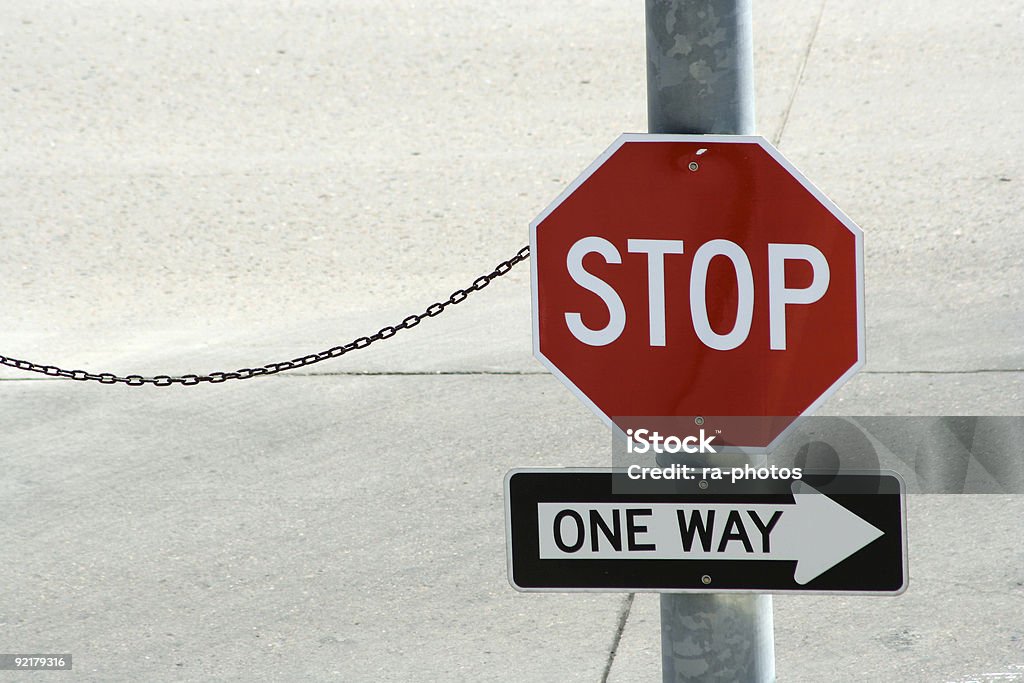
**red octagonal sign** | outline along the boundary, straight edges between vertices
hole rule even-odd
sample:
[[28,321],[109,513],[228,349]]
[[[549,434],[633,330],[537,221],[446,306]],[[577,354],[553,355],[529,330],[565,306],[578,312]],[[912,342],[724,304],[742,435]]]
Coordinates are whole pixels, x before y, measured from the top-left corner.
[[863,242],[861,230],[763,138],[743,136],[627,135],[621,136],[531,224],[534,343],[536,357],[609,424],[624,428],[633,417],[737,416],[760,419],[759,426],[730,442],[737,447],[770,448],[796,417],[811,412],[864,363]]

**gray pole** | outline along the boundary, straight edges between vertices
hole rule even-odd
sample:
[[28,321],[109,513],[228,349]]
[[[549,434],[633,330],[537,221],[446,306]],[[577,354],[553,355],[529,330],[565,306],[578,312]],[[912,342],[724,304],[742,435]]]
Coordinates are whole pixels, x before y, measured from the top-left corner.
[[650,133],[733,134],[754,134],[753,50],[751,0],[646,0],[648,121]]
[[[650,133],[754,134],[754,108],[751,0],[646,0],[648,103]],[[771,595],[661,594],[662,659],[664,683],[679,683],[687,681],[761,683],[775,680],[772,602]]]

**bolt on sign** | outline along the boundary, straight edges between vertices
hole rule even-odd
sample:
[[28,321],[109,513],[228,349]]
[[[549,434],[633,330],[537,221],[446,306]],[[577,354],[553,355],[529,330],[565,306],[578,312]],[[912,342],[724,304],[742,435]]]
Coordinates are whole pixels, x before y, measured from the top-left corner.
[[624,431],[638,416],[687,417],[711,416],[744,418],[722,434],[727,446],[769,449],[798,417],[812,411],[864,364],[863,243],[861,230],[764,139],[756,136],[622,135],[530,225],[535,356],[608,424]]

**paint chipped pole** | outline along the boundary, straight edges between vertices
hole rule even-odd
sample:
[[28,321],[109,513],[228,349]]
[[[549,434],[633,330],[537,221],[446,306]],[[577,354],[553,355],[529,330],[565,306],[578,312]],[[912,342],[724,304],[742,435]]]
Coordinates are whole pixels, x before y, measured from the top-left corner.
[[[646,0],[648,107],[649,133],[754,134],[754,110],[752,28],[751,0]],[[664,683],[699,681],[759,683],[775,680],[772,602],[771,595],[661,594],[662,659]],[[713,584],[713,577],[708,576],[705,583]]]

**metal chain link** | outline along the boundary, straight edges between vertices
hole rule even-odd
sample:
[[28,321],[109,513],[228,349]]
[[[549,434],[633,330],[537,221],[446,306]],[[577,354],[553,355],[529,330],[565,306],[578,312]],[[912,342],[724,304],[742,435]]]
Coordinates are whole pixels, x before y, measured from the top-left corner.
[[122,383],[131,386],[140,386],[150,384],[157,386],[168,386],[176,384],[191,386],[202,383],[219,383],[231,380],[241,380],[259,376],[270,375],[307,366],[365,348],[378,341],[392,337],[401,330],[415,327],[426,318],[436,317],[450,306],[461,303],[472,293],[483,289],[497,278],[506,274],[516,265],[529,257],[529,245],[522,247],[511,259],[501,262],[489,273],[476,278],[468,288],[455,290],[445,301],[433,303],[421,313],[410,315],[397,324],[383,327],[373,335],[360,337],[346,344],[286,361],[268,364],[257,368],[244,368],[231,372],[213,372],[206,375],[187,374],[180,376],[159,375],[151,377],[136,375],[119,376],[111,373],[94,374],[83,370],[67,370],[51,365],[43,365],[0,355],[0,364],[22,370],[81,381],[95,381],[105,384]]

